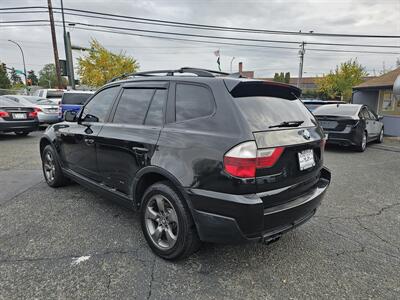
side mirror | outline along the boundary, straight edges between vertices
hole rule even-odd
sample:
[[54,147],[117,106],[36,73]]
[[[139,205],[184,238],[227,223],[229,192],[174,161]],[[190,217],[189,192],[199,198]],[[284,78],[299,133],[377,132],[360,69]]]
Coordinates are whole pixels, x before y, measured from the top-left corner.
[[64,120],[68,122],[76,122],[77,116],[77,115],[76,111],[66,111],[64,115]]
[[379,120],[380,122],[383,118],[383,116],[379,115],[377,117],[378,122]]

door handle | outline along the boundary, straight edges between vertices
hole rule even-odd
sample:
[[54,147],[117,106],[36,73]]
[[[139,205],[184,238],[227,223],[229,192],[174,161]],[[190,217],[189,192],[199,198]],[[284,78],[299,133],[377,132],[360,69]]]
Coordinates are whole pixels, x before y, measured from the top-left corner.
[[149,150],[147,148],[137,147],[132,147],[131,149],[137,154],[144,154],[148,152]]
[[87,145],[91,145],[94,144],[95,140],[94,142],[94,139],[86,138],[84,140]]

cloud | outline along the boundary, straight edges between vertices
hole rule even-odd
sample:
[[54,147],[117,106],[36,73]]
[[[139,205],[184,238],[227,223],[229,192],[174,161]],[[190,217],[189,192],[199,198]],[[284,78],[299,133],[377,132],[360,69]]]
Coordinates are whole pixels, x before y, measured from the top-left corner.
[[[124,0],[103,1],[99,0],[84,1],[80,0],[63,1],[66,7],[148,18],[216,25],[280,30],[343,33],[382,34],[398,34],[400,30],[400,0],[367,1],[288,1],[190,0],[138,0],[134,1]],[[236,57],[233,70],[237,70],[237,63],[243,60],[245,69],[254,69],[259,77],[271,76],[274,72],[289,71],[296,77],[299,63],[297,50],[230,46],[139,37],[70,29],[74,45],[88,46],[90,38],[95,38],[112,51],[124,51],[138,60],[142,70],[172,68],[183,66],[196,66],[217,69],[216,60],[213,51],[221,48],[221,63],[224,70],[229,71],[231,58]],[[22,68],[20,53],[7,39],[14,39],[22,44],[26,56],[27,68],[38,71],[44,64],[54,61],[53,56],[50,32],[48,27],[34,27],[0,28],[0,60],[16,68]],[[368,40],[355,38],[347,39],[316,37],[284,36],[219,32],[194,30],[129,23],[123,23],[70,16],[66,16],[68,21],[114,25],[132,28],[204,34],[219,36],[227,36],[298,41],[323,41],[379,44],[384,43],[400,45],[399,41]],[[315,52],[306,50],[304,70],[307,76],[326,73],[341,62],[356,57],[371,72],[381,69],[383,60],[387,67],[393,66],[397,55],[380,55],[325,52]],[[24,15],[0,15],[1,20],[48,18],[47,14],[38,15],[28,14]],[[58,48],[60,58],[64,58],[64,52],[61,28],[57,28]],[[18,6],[39,5],[37,0],[19,0]],[[16,2],[11,0],[2,0],[2,7],[14,7]],[[295,44],[290,45],[272,44],[277,46],[299,47]],[[61,15],[55,15],[56,20],[61,20]],[[75,57],[83,54],[74,51]],[[53,1],[53,6],[58,6],[58,1]],[[41,1],[44,6],[47,1]]]

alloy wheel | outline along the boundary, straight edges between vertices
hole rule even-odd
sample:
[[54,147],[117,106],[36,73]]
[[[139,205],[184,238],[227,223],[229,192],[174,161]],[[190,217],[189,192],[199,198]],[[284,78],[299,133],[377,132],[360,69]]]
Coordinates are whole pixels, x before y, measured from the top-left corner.
[[367,137],[365,133],[363,135],[362,142],[361,146],[363,150],[366,148],[367,142]]
[[163,250],[167,250],[172,248],[175,244],[177,240],[179,232],[178,219],[176,212],[172,204],[167,198],[160,194],[157,194],[152,196],[150,200],[147,203],[145,210],[145,223],[147,231],[154,245]]
[[55,164],[53,156],[50,152],[46,152],[43,160],[44,162],[43,166],[46,179],[48,182],[52,182],[54,180],[56,171],[55,168]]

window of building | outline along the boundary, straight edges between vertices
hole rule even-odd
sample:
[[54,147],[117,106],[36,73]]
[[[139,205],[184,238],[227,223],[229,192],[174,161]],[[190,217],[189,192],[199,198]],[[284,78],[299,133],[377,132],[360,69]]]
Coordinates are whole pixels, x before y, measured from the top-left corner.
[[399,115],[400,117],[400,98],[393,95],[392,90],[381,90],[379,94],[379,112],[384,115]]

